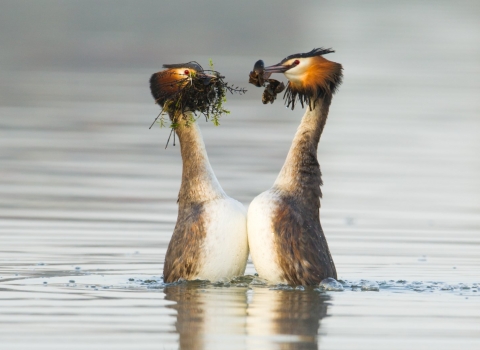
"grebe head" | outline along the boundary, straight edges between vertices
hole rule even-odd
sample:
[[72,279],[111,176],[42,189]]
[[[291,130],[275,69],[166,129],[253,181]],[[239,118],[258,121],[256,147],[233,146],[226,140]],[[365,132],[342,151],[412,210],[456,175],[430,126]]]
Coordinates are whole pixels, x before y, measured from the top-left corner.
[[278,64],[264,68],[264,77],[268,77],[273,73],[284,73],[289,82],[284,97],[287,101],[287,107],[291,104],[293,110],[297,95],[303,107],[303,102],[308,102],[311,109],[315,103],[315,100],[326,95],[333,95],[342,81],[342,65],[325,59],[323,55],[334,52],[330,49],[318,48],[306,53],[293,54],[285,58]]
[[215,70],[205,70],[196,62],[192,62],[177,64],[167,64],[163,66],[165,70],[153,74],[150,79],[150,89],[156,103],[162,107],[159,117],[166,111],[173,122],[171,127],[176,128],[175,121],[179,115],[186,120],[190,118],[193,122],[197,118],[191,117],[191,113],[187,117],[186,112],[193,112],[195,116],[197,111],[204,115],[207,120],[211,119],[215,125],[219,125],[218,119],[221,115],[230,113],[222,106],[226,99],[226,92],[243,94],[247,91],[241,88],[230,86],[223,80],[225,77]]
[[208,85],[212,78],[217,78],[214,75],[206,74],[201,66],[196,62],[192,61],[192,62],[177,64],[164,64],[163,66],[164,70],[153,74],[150,80],[150,88],[153,96],[156,102],[163,107],[166,101],[175,99],[185,87],[195,79],[195,81],[200,80],[203,85]]

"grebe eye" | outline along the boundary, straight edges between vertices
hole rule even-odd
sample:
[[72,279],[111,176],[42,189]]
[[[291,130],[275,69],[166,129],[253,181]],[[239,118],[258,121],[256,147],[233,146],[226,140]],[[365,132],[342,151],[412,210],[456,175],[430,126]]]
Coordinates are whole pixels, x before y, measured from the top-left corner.
[[299,60],[295,60],[293,63],[296,65],[297,65],[301,62]]
[[184,73],[185,75],[189,75],[190,74],[189,70],[185,70]]

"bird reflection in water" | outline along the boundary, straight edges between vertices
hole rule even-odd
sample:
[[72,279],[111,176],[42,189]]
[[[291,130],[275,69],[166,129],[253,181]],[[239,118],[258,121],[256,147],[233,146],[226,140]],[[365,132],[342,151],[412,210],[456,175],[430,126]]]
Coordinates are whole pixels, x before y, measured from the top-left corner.
[[303,291],[281,290],[273,290],[263,287],[256,287],[252,289],[245,287],[216,287],[201,281],[194,281],[181,284],[169,286],[164,289],[165,299],[176,303],[168,307],[177,311],[175,326],[176,331],[179,335],[179,349],[318,349],[320,320],[326,316],[329,297],[308,287]]

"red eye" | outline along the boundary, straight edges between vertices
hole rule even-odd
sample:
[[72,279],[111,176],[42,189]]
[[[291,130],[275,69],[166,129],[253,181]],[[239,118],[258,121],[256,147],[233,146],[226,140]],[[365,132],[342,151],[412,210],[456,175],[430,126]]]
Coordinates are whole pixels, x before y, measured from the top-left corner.
[[189,75],[190,74],[189,70],[185,70],[184,73],[185,75]]
[[293,63],[296,65],[297,65],[301,62],[299,60],[295,60]]

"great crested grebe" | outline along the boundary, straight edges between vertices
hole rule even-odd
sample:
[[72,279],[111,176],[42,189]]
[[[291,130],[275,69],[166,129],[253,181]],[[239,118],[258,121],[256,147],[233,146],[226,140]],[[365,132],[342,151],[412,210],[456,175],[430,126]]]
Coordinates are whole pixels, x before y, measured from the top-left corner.
[[[198,279],[214,281],[244,274],[248,255],[248,247],[246,225],[246,210],[241,203],[227,196],[220,185],[210,165],[201,133],[193,114],[197,105],[211,102],[205,94],[205,101],[198,100],[204,95],[193,96],[178,94],[181,90],[194,83],[199,83],[201,94],[221,76],[207,75],[199,64],[191,62],[183,64],[163,65],[166,70],[153,74],[150,80],[151,91],[155,99],[168,113],[179,139],[183,164],[181,185],[178,198],[178,216],[175,228],[167,250],[164,266],[164,281],[168,283],[177,281],[181,279],[188,280]],[[182,105],[181,109],[168,107]],[[209,91],[215,95],[218,90]]]
[[250,76],[258,74],[261,85],[272,73],[283,72],[288,80],[287,88],[284,97],[288,106],[294,107],[297,99],[308,106],[294,138],[285,162],[272,188],[256,197],[249,206],[247,218],[248,237],[251,256],[255,267],[260,276],[274,283],[285,283],[297,285],[315,285],[328,277],[337,278],[336,270],[320,221],[319,215],[322,179],[317,156],[317,147],[326,122],[332,97],[342,80],[342,65],[325,59],[323,55],[334,51],[321,48],[306,53],[290,55],[276,65],[264,68],[262,61],[257,62]]

